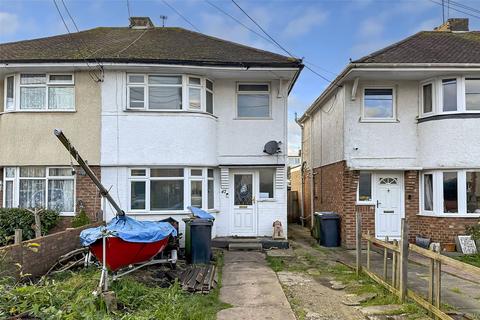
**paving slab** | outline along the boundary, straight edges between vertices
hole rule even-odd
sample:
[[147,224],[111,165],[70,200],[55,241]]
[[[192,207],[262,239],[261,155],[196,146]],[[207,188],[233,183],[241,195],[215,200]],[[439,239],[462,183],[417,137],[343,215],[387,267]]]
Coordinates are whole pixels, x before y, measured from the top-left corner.
[[222,310],[217,315],[217,319],[224,320],[241,320],[245,319],[254,320],[275,319],[296,320],[293,312],[274,271],[266,265],[265,254],[257,252],[233,252],[227,251],[224,256],[224,266],[222,270],[222,287],[220,290],[220,299],[224,302],[231,304],[232,308]]

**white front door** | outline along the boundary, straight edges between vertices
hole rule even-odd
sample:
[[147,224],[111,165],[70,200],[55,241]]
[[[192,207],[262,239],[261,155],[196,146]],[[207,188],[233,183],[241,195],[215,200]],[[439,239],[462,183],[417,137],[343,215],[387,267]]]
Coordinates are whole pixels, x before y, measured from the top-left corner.
[[376,233],[376,237],[382,239],[387,236],[391,239],[400,238],[401,232],[401,220],[404,215],[402,202],[403,200],[403,182],[402,175],[397,173],[391,174],[382,173],[375,175],[375,186],[376,208],[375,227]]
[[233,173],[232,177],[233,185],[232,199],[233,205],[232,235],[243,236],[256,236],[256,221],[255,198],[256,191],[255,188],[255,176],[253,172],[242,172],[240,173]]

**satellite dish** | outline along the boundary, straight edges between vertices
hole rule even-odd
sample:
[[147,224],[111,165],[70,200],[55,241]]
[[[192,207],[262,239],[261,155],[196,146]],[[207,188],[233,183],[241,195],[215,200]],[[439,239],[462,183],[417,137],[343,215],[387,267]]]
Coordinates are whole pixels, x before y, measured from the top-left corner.
[[280,149],[279,144],[281,143],[273,140],[271,141],[270,141],[265,144],[263,152],[264,152],[270,155],[273,155],[280,152]]

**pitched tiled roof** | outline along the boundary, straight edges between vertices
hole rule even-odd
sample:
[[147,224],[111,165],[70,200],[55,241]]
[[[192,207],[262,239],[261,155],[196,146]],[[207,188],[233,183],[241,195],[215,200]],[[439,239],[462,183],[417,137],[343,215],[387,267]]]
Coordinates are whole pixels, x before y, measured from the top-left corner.
[[296,59],[238,44],[181,28],[168,27],[144,29],[103,27],[99,27],[81,32],[31,40],[0,44],[0,63],[27,62],[81,62],[84,58],[106,62],[185,64],[227,66],[243,66],[250,67],[261,66],[284,67],[297,67],[301,65],[301,61]]
[[423,31],[401,41],[371,54],[355,61],[352,63],[480,63],[480,31],[464,32]]

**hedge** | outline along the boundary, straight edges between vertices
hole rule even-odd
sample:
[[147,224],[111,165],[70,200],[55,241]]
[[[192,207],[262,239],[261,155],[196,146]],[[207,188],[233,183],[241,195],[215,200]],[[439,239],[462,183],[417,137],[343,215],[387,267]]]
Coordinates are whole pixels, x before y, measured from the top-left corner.
[[[23,240],[29,240],[35,238],[35,230],[31,227],[35,224],[33,212],[32,213],[26,209],[18,208],[0,208],[0,246],[11,244],[14,240],[15,229],[22,229]],[[40,213],[40,217],[42,229],[42,235],[46,234],[57,224],[59,217],[59,212],[52,210],[45,210]]]

